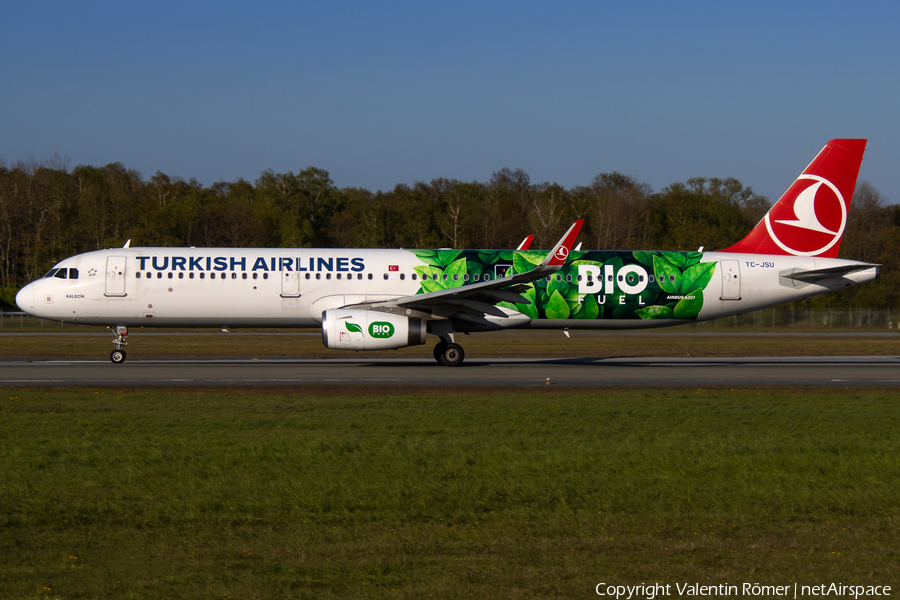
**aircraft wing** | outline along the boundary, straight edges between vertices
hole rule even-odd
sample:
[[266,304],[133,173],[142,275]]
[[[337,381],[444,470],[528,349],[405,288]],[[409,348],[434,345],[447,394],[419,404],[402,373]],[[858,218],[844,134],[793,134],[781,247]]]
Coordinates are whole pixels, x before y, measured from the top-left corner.
[[555,273],[563,266],[584,221],[579,219],[569,229],[548,254],[541,264],[527,272],[482,282],[467,284],[459,287],[384,301],[352,305],[343,308],[360,308],[409,315],[415,312],[417,317],[426,319],[455,317],[473,321],[482,321],[486,315],[502,318],[509,316],[495,305],[499,302],[531,304],[530,300],[520,295],[525,289],[525,285],[548,275]]

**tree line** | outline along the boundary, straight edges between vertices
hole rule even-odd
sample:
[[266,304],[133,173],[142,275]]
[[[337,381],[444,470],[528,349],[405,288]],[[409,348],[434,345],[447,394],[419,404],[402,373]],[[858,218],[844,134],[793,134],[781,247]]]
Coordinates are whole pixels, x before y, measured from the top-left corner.
[[[17,290],[65,257],[91,250],[121,246],[130,238],[134,246],[278,247],[463,248],[491,249],[516,247],[526,235],[535,234],[533,248],[548,248],[576,218],[586,219],[580,238],[585,249],[678,250],[719,249],[739,241],[765,214],[771,202],[734,178],[694,178],[654,191],[648,184],[617,172],[597,174],[589,185],[565,188],[555,183],[533,183],[524,170],[499,169],[486,183],[441,178],[376,192],[360,188],[337,188],[326,170],[310,167],[293,174],[264,170],[255,181],[216,182],[208,187],[158,172],[146,181],[139,172],[117,163],[69,168],[61,159],[0,164],[0,297],[10,305]],[[887,203],[870,183],[857,186],[840,256],[885,264],[881,281],[812,301],[828,307],[892,308],[899,298],[900,208]]]

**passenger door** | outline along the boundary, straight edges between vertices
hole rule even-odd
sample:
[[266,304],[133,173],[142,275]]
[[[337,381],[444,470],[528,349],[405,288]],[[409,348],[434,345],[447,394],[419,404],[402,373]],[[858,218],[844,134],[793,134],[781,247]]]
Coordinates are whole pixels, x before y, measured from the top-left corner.
[[741,300],[741,287],[739,261],[735,260],[721,260],[720,265],[722,276],[722,294],[720,299],[725,300]]
[[281,298],[295,298],[300,297],[300,273],[297,271],[281,271]]
[[106,266],[105,296],[110,297],[122,297],[126,296],[125,281],[125,271],[126,257],[122,256],[108,256]]

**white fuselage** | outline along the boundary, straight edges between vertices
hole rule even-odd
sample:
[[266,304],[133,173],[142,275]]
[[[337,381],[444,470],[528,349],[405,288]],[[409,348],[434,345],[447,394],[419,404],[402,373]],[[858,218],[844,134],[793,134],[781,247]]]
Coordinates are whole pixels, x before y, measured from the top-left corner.
[[[55,321],[106,326],[195,327],[317,327],[325,310],[410,296],[420,292],[421,279],[414,276],[421,263],[409,250],[346,249],[123,248],[87,252],[64,260],[55,267],[66,270],[66,278],[51,275],[28,284],[17,294],[16,303],[30,314]],[[848,274],[805,283],[785,277],[786,273],[862,264],[841,259],[705,252],[701,262],[717,264],[703,295],[702,309],[693,319],[583,319],[510,318],[509,327],[607,329],[623,329],[656,327],[724,317],[814,296],[877,278],[877,267],[870,267]],[[579,291],[594,292],[597,304],[633,302],[640,309],[642,298],[627,298],[621,293],[603,294],[600,288],[579,287]],[[588,282],[572,280],[572,286],[585,286]],[[674,295],[667,298],[673,304],[680,298]]]

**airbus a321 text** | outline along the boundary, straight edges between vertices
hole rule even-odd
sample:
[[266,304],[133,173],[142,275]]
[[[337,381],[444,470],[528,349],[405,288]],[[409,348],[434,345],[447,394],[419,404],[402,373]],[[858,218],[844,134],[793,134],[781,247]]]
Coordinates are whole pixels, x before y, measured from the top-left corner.
[[518,328],[563,329],[631,329],[683,324],[729,316],[823,294],[879,277],[879,265],[836,258],[866,143],[859,139],[837,139],[829,142],[752,231],[736,245],[715,252],[582,250],[574,244],[583,221],[577,221],[549,251],[533,251],[527,238],[517,250],[293,249],[127,247],[87,252],[63,260],[40,279],[23,287],[15,301],[28,314],[56,321],[109,326],[115,333],[112,363],[124,362],[127,327],[321,327],[323,343],[327,348],[355,350],[393,349],[425,343],[428,332],[438,337],[433,356],[443,366],[462,365],[465,352],[455,341],[454,334]]

